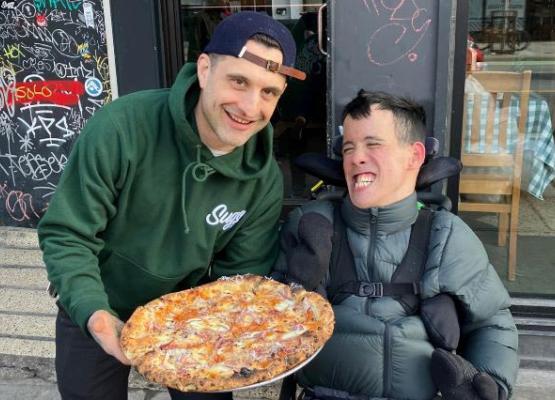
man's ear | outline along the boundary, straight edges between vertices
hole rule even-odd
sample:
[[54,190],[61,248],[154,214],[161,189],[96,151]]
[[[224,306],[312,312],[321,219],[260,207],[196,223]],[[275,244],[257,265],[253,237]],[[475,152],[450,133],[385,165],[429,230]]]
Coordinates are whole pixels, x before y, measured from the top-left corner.
[[210,73],[210,67],[211,65],[210,58],[206,53],[201,53],[197,61],[197,74],[200,88],[203,89],[205,88],[209,73]]
[[411,145],[411,155],[409,163],[409,168],[414,168],[419,169],[423,164],[425,159],[426,153],[425,145],[421,142],[416,142]]

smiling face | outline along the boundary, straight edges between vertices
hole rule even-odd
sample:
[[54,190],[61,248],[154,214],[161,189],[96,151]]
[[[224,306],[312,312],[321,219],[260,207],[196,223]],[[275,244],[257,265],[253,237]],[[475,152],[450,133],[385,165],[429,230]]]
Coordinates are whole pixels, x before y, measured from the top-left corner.
[[[213,150],[228,152],[246,143],[248,139],[267,125],[286,86],[285,78],[280,74],[268,71],[255,64],[244,59],[223,55],[212,58],[205,54],[201,54],[197,63],[197,70],[201,94],[195,111],[195,115],[201,141]],[[247,50],[265,59],[269,59],[281,64],[283,56],[280,50],[249,40],[246,45]]]
[[343,168],[351,201],[358,208],[382,207],[392,204],[405,198],[415,190],[416,178],[425,156],[425,147],[420,141],[412,144],[400,142],[396,133],[397,129],[392,111],[378,109],[374,104],[371,108],[370,116],[359,119],[354,119],[349,115],[345,118],[343,126],[344,131],[343,146]]

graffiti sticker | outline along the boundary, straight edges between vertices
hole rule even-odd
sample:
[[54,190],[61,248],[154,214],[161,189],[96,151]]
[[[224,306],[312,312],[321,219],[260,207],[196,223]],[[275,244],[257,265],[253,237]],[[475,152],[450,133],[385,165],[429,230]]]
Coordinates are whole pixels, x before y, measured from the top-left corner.
[[102,92],[102,90],[103,90],[101,81],[97,78],[93,77],[91,77],[86,80],[85,85],[85,90],[89,96],[95,97],[99,96]]

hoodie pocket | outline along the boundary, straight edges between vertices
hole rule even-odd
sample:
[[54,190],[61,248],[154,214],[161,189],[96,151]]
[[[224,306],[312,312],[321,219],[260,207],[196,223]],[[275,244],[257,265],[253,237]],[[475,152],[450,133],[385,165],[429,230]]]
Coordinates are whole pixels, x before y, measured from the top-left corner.
[[110,255],[104,260],[101,266],[101,275],[111,307],[125,320],[131,315],[135,308],[148,302],[164,294],[174,291],[178,284],[183,279],[185,275],[173,277],[164,277],[154,274],[143,267],[116,252],[112,251]]

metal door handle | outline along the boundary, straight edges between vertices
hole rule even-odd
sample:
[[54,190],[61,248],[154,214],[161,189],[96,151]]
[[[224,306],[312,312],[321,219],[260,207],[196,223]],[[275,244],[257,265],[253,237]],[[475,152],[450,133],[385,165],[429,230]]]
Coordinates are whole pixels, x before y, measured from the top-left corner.
[[318,48],[321,53],[326,56],[329,54],[324,50],[323,45],[323,37],[324,33],[323,20],[323,10],[327,7],[327,3],[325,3],[320,6],[318,10],[317,19]]

